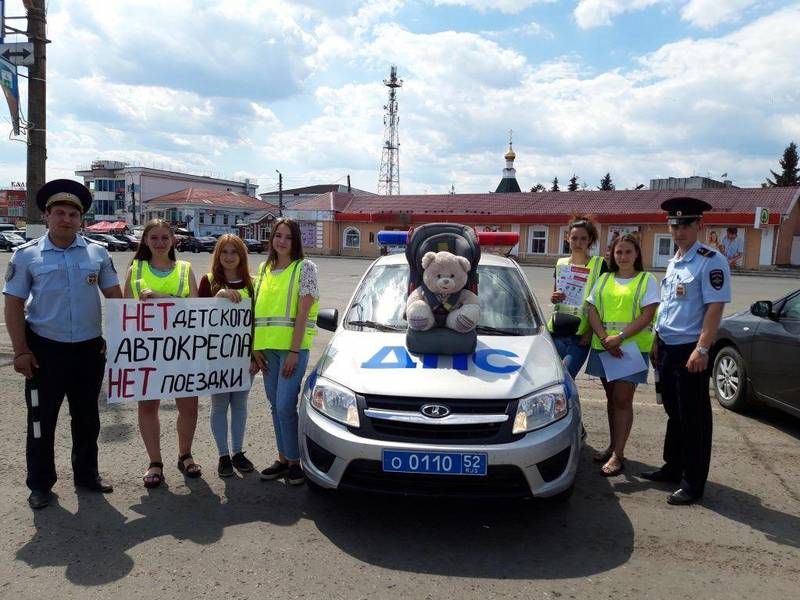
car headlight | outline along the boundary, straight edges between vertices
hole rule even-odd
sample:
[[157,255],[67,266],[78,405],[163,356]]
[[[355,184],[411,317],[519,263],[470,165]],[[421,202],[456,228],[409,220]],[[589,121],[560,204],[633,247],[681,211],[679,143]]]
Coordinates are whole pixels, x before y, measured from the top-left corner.
[[557,385],[523,398],[519,400],[517,412],[514,421],[512,433],[515,434],[527,432],[542,427],[560,419],[568,413],[568,401],[563,385]]
[[355,394],[350,390],[324,378],[318,377],[311,393],[310,400],[311,405],[322,414],[334,420],[356,428],[360,426],[357,401]]

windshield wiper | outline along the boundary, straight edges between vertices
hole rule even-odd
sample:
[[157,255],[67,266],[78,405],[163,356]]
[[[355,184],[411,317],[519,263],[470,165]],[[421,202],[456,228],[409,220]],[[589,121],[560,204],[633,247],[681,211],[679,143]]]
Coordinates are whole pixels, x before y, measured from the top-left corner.
[[489,326],[480,325],[476,327],[476,332],[479,334],[497,335],[510,336],[520,336],[525,335],[516,330],[512,330],[493,327]]
[[370,320],[353,320],[351,321],[347,321],[347,325],[373,328],[374,329],[385,332],[392,331],[403,331],[406,329]]

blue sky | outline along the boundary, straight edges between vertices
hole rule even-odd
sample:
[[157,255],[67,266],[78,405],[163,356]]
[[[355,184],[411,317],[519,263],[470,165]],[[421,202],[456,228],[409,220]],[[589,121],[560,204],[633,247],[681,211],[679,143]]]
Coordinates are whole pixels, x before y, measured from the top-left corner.
[[[774,0],[180,0],[50,0],[48,23],[48,177],[71,177],[76,168],[102,158],[257,180],[261,191],[275,189],[277,168],[284,174],[286,187],[344,180],[349,173],[355,186],[375,192],[383,133],[382,112],[387,90],[380,84],[394,63],[405,83],[399,92],[402,193],[481,192],[495,189],[500,177],[509,129],[513,129],[519,181],[524,190],[557,177],[564,185],[573,173],[593,188],[608,171],[619,188],[633,187],[654,177],[727,174],[737,186],[759,186],[791,140],[800,142],[800,71],[797,67],[796,33],[800,28],[800,2]],[[0,144],[0,185],[25,179],[25,144],[5,139]],[[23,14],[20,0],[7,1],[7,15]]]

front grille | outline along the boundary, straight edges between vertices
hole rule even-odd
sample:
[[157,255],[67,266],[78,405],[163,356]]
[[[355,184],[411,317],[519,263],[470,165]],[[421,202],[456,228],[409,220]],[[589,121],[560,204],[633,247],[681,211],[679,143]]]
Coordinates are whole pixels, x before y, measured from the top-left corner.
[[[516,409],[516,402],[503,399],[482,399],[478,400],[383,396],[370,395],[359,397],[359,405],[361,428],[350,428],[351,433],[373,439],[389,441],[455,445],[464,444],[498,444],[507,443],[520,439],[524,434],[512,435],[513,419]],[[423,405],[431,403],[446,405],[454,415],[470,414],[508,415],[508,419],[501,423],[484,423],[457,425],[448,425],[432,420],[430,424],[424,423],[410,423],[367,417],[364,413],[365,408],[374,409],[417,412]]]
[[485,476],[438,475],[382,472],[382,462],[360,459],[350,463],[339,485],[339,489],[412,496],[453,496],[491,498],[517,498],[530,496],[530,489],[522,472],[518,467],[510,465],[489,465]]

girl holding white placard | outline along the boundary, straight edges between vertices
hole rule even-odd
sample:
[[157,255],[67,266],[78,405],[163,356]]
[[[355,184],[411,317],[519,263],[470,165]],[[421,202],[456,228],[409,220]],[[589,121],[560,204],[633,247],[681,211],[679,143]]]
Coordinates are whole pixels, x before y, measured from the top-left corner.
[[[598,458],[606,461],[600,471],[603,476],[619,475],[624,469],[624,449],[632,427],[633,415],[632,403],[637,384],[647,382],[649,355],[654,339],[653,322],[660,299],[658,287],[654,275],[644,271],[638,235],[628,233],[620,236],[613,241],[608,273],[601,275],[587,299],[589,304],[588,317],[593,332],[591,352],[585,373],[600,378],[606,392],[610,437],[609,447],[598,453]],[[601,353],[620,360],[625,352],[641,352],[644,369],[638,372],[627,374],[611,381],[604,368]]]
[[[169,224],[165,221],[156,219],[149,222],[144,229],[141,242],[128,270],[124,290],[124,297],[145,300],[172,297],[197,297],[198,293],[194,275],[188,262],[177,260],[175,252],[175,238]],[[138,404],[139,429],[151,462],[143,478],[145,488],[158,487],[164,480],[160,443],[159,400],[140,400]],[[191,449],[197,421],[198,409],[198,397],[176,398],[177,411],[178,457],[177,467],[187,477],[196,478],[201,476],[201,467],[193,460]]]

